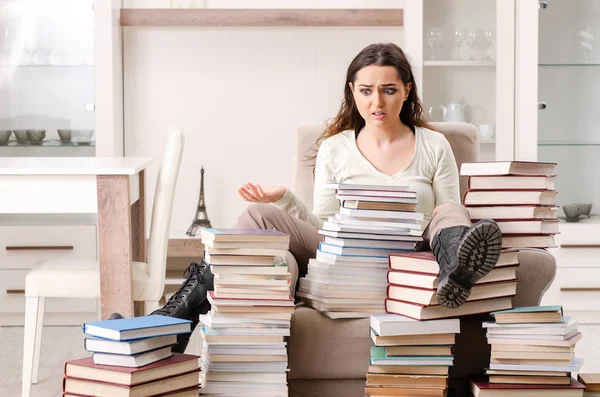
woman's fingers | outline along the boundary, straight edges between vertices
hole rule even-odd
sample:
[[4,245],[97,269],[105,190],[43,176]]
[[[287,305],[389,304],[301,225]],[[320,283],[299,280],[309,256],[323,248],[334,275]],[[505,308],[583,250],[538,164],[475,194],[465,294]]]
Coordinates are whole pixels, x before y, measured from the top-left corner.
[[265,194],[261,186],[260,185],[256,185],[256,189],[258,193],[258,195],[262,200],[266,199]]
[[243,187],[239,189],[238,190],[239,194],[241,195],[244,200],[251,202],[256,202],[256,199]]

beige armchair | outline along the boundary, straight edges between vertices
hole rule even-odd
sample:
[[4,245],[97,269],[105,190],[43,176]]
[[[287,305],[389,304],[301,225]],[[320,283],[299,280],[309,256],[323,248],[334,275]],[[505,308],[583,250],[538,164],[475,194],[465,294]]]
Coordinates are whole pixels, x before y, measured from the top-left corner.
[[[290,396],[298,397],[302,396],[311,397],[331,396],[360,397],[364,396],[365,375],[369,364],[369,319],[332,320],[311,308],[298,307],[292,317],[291,336],[288,343]],[[483,374],[485,367],[489,365],[489,349],[481,323],[487,316],[471,316],[461,319],[461,334],[457,337],[455,349],[455,365],[450,372],[451,386],[458,396],[467,395],[465,377],[470,374]],[[556,266],[554,257],[545,250],[530,249],[519,252],[520,267],[517,274],[520,281],[514,301],[515,306],[537,305],[554,278]],[[312,166],[305,161],[305,155],[312,152],[317,138],[324,130],[322,123],[299,126],[294,138],[294,176],[292,190],[310,209],[313,204],[313,181]],[[453,150],[458,166],[462,163],[477,161],[479,156],[478,130],[472,125],[465,123],[434,123],[435,128],[446,136]],[[288,263],[291,272],[297,274],[297,265],[292,256],[288,254]],[[466,188],[466,181],[461,180],[461,195]]]

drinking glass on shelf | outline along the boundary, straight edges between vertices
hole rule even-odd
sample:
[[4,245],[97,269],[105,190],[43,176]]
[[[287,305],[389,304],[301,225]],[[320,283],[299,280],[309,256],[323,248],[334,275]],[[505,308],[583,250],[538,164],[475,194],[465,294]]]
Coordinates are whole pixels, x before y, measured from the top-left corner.
[[463,42],[464,41],[462,29],[458,28],[453,30],[453,38],[452,59],[455,60],[460,60],[460,49]]
[[486,29],[483,33],[483,40],[485,44],[486,48],[486,58],[490,60],[495,60],[495,33],[493,29]]
[[474,60],[479,61],[485,61],[488,57],[487,51],[489,46],[486,35],[488,31],[481,29],[475,31],[475,44],[471,46],[472,48],[472,55]]
[[462,33],[463,41],[459,49],[459,58],[463,61],[470,61],[473,57],[473,47],[475,46],[477,39],[475,31],[473,29],[465,28],[467,29],[462,29]]
[[443,31],[441,28],[430,28],[428,35],[428,43],[431,48],[431,60],[437,60],[441,58],[441,54],[443,46],[443,42],[444,38]]

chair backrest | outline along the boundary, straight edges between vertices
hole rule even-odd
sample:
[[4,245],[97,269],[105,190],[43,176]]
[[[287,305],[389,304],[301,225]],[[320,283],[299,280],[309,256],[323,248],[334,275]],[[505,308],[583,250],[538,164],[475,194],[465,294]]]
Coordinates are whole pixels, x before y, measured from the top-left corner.
[[152,210],[149,240],[147,247],[147,259],[149,274],[148,286],[139,300],[160,300],[164,292],[167,253],[170,225],[175,192],[184,146],[184,137],[183,132],[178,126],[170,126],[163,154],[162,162],[158,170],[156,186]]
[[[306,162],[306,156],[316,154],[315,147],[316,140],[324,132],[325,124],[301,124],[297,129],[294,136],[293,175],[292,192],[311,210],[313,206],[313,195],[314,183],[312,162]],[[446,137],[452,149],[459,169],[461,164],[465,162],[475,162],[479,160],[479,141],[477,128],[473,124],[456,122],[438,122],[431,125]],[[461,176],[460,183],[461,200],[467,188],[467,179]]]

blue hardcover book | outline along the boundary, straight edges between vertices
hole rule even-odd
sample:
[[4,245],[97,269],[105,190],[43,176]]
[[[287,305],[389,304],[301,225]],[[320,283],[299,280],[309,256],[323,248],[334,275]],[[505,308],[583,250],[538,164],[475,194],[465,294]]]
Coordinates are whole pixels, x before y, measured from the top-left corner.
[[164,316],[156,315],[146,316],[113,320],[107,320],[95,322],[84,323],[82,327],[85,334],[101,338],[118,341],[124,341],[168,335],[190,333],[191,331],[191,321],[187,320]]

